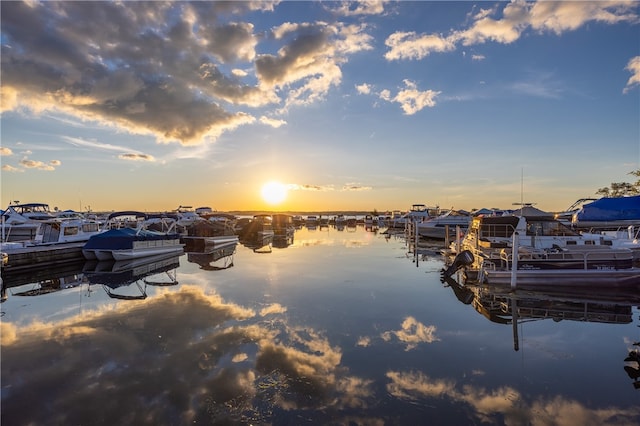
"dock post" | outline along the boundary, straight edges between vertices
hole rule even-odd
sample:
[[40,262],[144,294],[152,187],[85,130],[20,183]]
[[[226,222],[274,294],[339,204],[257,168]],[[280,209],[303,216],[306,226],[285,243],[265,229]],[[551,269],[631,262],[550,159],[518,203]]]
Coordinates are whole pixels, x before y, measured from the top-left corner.
[[518,322],[518,318],[517,305],[516,298],[512,296],[511,300],[512,320],[512,324],[514,344],[514,350],[517,351],[519,350],[519,341],[517,328]]
[[418,247],[418,241],[419,237],[417,219],[414,223],[414,247],[415,259],[416,267],[418,267],[419,258]]
[[517,231],[513,233],[512,252],[512,257],[511,280],[511,289],[515,289],[517,285],[517,272],[518,264],[519,242],[519,235]]
[[449,230],[450,225],[446,224],[448,225],[445,225],[445,248],[448,248],[450,245],[450,228]]

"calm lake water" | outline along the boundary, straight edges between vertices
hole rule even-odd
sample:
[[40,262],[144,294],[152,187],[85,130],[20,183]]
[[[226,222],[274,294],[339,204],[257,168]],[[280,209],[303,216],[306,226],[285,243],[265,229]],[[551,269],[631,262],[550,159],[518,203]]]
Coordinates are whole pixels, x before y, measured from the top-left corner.
[[420,424],[577,425],[640,425],[640,388],[634,351],[640,349],[640,316],[638,294],[595,293],[583,294],[551,294],[483,288],[466,288],[440,283],[441,257],[427,252],[416,263],[402,238],[371,232],[359,226],[354,230],[298,229],[292,240],[261,246],[236,245],[234,250],[209,254],[186,254],[126,270],[121,264],[104,268],[84,263],[51,269],[37,279],[58,278],[47,285],[63,289],[46,293],[47,288],[24,276],[4,277],[7,297],[2,305],[1,414],[2,425],[113,425],[259,424],[409,425]]

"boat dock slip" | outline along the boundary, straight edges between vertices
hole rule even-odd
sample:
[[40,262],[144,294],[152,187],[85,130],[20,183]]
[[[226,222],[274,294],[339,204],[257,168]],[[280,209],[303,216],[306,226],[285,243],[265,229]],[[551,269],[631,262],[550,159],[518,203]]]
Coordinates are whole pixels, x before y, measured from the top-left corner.
[[66,243],[62,245],[58,244],[54,246],[41,245],[37,246],[18,246],[6,248],[3,247],[3,252],[8,254],[8,258],[7,265],[2,268],[6,270],[14,270],[31,268],[45,266],[67,262],[73,262],[83,259],[82,248],[85,242],[78,242]]

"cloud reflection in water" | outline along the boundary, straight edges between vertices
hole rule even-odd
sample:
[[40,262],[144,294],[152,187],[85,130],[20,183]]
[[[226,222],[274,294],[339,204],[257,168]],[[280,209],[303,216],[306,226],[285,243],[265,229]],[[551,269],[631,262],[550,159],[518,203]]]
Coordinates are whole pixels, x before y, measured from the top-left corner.
[[[286,307],[276,303],[257,311],[224,301],[218,294],[205,294],[199,287],[182,285],[178,290],[165,290],[145,301],[120,303],[98,312],[82,314],[54,324],[37,323],[22,327],[2,322],[2,420],[4,424],[132,424],[290,423],[294,419],[320,423],[384,424],[383,418],[414,420],[428,412],[433,403],[448,405],[471,423],[483,422],[495,424],[633,424],[640,416],[640,409],[590,408],[570,399],[552,395],[527,397],[511,386],[488,389],[473,383],[473,377],[461,382],[447,378],[433,378],[420,371],[370,371],[372,377],[357,377],[343,364],[343,350],[330,342],[323,332],[288,323],[285,317]],[[422,343],[437,343],[436,329],[407,316],[398,330],[382,333],[382,340],[354,336],[353,350],[374,352],[394,337],[407,345],[404,353]]]

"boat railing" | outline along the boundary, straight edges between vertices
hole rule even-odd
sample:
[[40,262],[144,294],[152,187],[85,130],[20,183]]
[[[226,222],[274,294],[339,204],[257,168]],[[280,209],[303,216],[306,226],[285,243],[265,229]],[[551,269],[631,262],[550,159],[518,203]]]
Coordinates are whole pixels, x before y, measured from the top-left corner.
[[483,223],[480,227],[478,231],[478,239],[487,238],[508,238],[512,236],[516,229],[510,224],[489,224]]
[[[601,247],[597,246],[585,246],[580,249],[546,251],[544,250],[523,251],[518,253],[518,261],[535,260],[574,261],[580,261],[582,264],[582,269],[589,269],[590,265],[594,262],[605,260],[617,260],[624,261],[633,259],[633,253],[627,249],[612,249],[605,246]],[[508,266],[512,265],[513,259],[513,250],[503,250],[499,252],[500,261],[504,264]],[[486,267],[483,262],[483,269],[491,268],[495,270],[496,264],[488,258]],[[601,269],[601,266],[597,266],[596,269]]]

